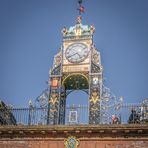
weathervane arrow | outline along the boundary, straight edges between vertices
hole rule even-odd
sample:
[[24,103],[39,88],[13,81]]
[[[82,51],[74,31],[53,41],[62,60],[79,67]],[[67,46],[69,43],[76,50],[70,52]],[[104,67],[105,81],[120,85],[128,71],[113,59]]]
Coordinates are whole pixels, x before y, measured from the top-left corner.
[[79,8],[78,8],[80,16],[82,12],[83,13],[84,13],[84,9],[85,10],[83,5],[82,7],[82,0],[78,0]]

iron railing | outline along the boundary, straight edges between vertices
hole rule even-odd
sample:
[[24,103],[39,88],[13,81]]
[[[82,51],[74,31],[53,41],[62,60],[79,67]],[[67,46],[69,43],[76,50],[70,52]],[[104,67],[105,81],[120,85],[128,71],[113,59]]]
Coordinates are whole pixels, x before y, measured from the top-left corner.
[[[129,104],[125,104],[118,107],[116,106],[111,106],[107,108],[103,109],[104,108],[100,109],[100,124],[118,124],[141,123],[148,123],[148,106],[144,106]],[[47,125],[51,124],[46,122],[48,122],[48,108],[36,108],[32,106],[28,108],[16,108],[4,109],[0,109],[0,124],[3,125]],[[67,106],[66,108],[65,119],[65,123],[66,125],[71,124],[89,124],[89,110],[88,106],[80,105],[73,105],[71,106]]]

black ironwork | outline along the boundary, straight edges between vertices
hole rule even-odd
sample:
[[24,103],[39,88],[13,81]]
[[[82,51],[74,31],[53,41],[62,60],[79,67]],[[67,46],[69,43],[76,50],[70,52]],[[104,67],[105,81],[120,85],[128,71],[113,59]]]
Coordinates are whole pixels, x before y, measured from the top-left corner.
[[[7,109],[7,113],[9,113],[10,114],[6,114],[6,110],[2,109],[0,109],[1,126],[2,125],[40,125],[57,124],[56,122],[57,120],[52,121],[55,123],[48,123],[48,107],[40,108],[36,108],[32,106],[33,107],[25,108],[15,108]],[[148,118],[146,118],[148,114],[147,110],[148,106],[145,105],[145,106],[144,110],[141,105],[125,104],[121,106],[120,106],[117,111],[115,106],[111,106],[107,109],[110,113],[108,116],[108,122],[104,123],[107,124],[144,124],[146,123],[147,125]],[[64,113],[65,111],[65,118],[61,119],[61,122],[64,124],[89,124],[89,117],[88,119],[89,110],[88,106],[80,105],[72,105],[66,107]],[[143,113],[144,111],[144,115]],[[3,119],[3,123],[2,121]]]

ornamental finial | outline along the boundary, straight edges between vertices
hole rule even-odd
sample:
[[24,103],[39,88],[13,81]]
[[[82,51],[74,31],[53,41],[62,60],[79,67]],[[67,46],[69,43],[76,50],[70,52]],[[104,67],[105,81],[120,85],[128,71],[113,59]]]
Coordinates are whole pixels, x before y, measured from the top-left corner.
[[64,29],[63,27],[62,31],[64,37],[68,32],[67,28],[64,26]]
[[92,24],[90,27],[90,33],[93,34],[95,30],[94,26]]
[[77,24],[81,24],[82,20],[82,18],[83,17],[79,16],[77,18]]

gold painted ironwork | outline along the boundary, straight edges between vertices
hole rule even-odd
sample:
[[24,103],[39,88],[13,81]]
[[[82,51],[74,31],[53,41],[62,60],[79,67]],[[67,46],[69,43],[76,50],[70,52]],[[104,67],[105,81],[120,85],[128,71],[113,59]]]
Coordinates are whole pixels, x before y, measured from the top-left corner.
[[96,97],[92,96],[90,100],[90,102],[93,102],[93,104],[96,104],[99,98],[99,96],[94,96]]
[[[50,105],[49,114],[49,123],[52,124],[64,124],[65,122],[65,115],[66,99],[67,95],[70,91],[77,90],[87,90],[89,95],[89,123],[92,124],[99,124],[100,122],[100,104],[102,84],[102,74],[101,57],[99,52],[95,47],[93,41],[93,34],[95,30],[94,26],[83,25],[81,22],[81,17],[78,17],[77,22],[75,25],[68,28],[64,27],[62,31],[63,35],[63,43],[62,47],[59,52],[55,55],[52,69],[50,73],[50,88],[51,88],[49,100],[49,107]],[[89,54],[81,61],[77,62],[73,62],[68,60],[68,57],[66,57],[66,52],[68,47],[75,43],[84,44],[88,47],[89,51]],[[68,138],[70,139],[65,140],[65,144],[67,144],[67,148],[77,148],[75,147],[71,147],[73,146],[69,143],[71,139],[73,139],[75,143],[76,141],[75,137]],[[70,55],[76,54],[76,51],[72,51],[74,52]],[[53,81],[55,79],[58,81]],[[83,50],[85,49],[81,49],[81,51]],[[54,82],[56,83],[51,83]]]
[[70,77],[72,76],[76,76],[76,75],[84,77],[87,81],[88,82],[89,82],[88,77],[86,75],[79,73],[72,73],[74,74],[70,74],[65,77],[62,82],[62,86],[64,86],[64,82]]
[[93,102],[91,103],[96,104],[99,100],[99,93],[95,90],[96,91],[92,91],[91,98],[90,97],[90,102]]

